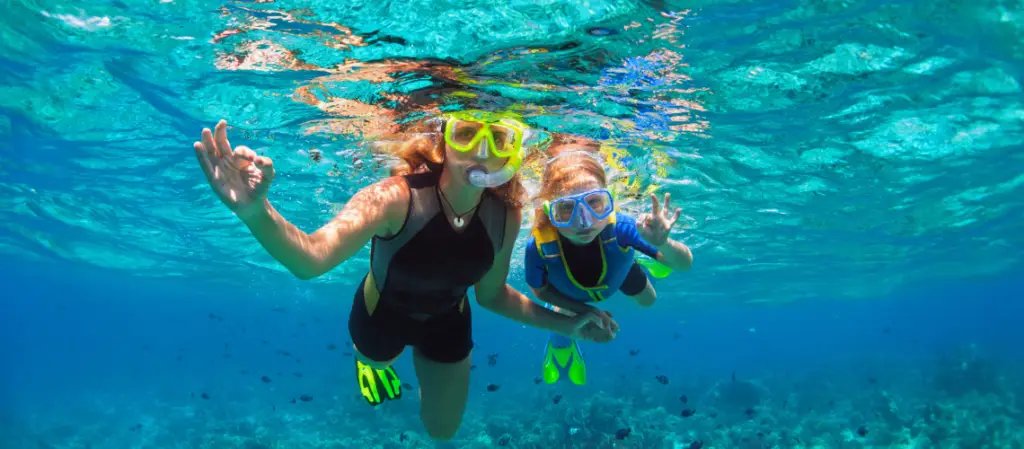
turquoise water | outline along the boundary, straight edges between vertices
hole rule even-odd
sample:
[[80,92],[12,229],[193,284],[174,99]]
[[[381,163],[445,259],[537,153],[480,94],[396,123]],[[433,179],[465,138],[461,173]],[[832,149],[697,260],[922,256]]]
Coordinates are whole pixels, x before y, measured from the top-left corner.
[[[473,389],[464,425],[449,447],[574,448],[761,448],[1011,448],[1024,446],[1021,366],[1024,224],[1024,95],[1024,12],[1019,2],[467,1],[94,1],[85,3],[6,1],[0,21],[0,246],[5,288],[0,317],[0,448],[374,448],[434,447],[422,431],[415,394],[375,410],[356,395],[345,322],[354,284],[366,270],[367,250],[318,280],[293,280],[210,194],[189,148],[203,127],[228,119],[232,138],[274,158],[278,173],[270,198],[286,217],[310,232],[331,217],[357,189],[383,176],[389,161],[363,144],[415,119],[458,108],[513,109],[538,129],[592,137],[622,151],[620,176],[673,195],[685,218],[674,236],[694,250],[695,269],[658,283],[660,302],[649,311],[610,301],[624,331],[608,346],[584,345],[592,380],[586,387],[536,385],[544,335],[478,311]],[[398,371],[415,385],[409,360],[403,356]],[[517,261],[510,282],[525,289]],[[642,211],[644,203],[626,199],[626,210]]]

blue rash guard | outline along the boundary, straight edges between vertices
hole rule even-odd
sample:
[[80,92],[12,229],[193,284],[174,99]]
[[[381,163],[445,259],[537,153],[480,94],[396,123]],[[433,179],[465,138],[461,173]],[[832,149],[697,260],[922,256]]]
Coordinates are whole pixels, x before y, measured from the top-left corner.
[[[621,289],[628,295],[638,294],[646,286],[647,276],[635,261],[635,250],[653,259],[657,258],[658,250],[640,237],[635,219],[629,215],[616,212],[610,216],[610,222],[594,241],[586,245],[577,246],[562,238],[554,228],[535,229],[527,245],[525,259],[526,281],[529,286],[538,289],[548,285],[566,297],[583,302],[602,301]],[[639,289],[635,288],[639,281]]]

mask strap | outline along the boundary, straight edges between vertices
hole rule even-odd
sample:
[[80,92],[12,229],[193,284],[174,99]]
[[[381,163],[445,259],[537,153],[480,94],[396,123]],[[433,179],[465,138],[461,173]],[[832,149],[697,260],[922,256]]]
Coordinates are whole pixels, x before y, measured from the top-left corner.
[[559,159],[565,156],[576,155],[583,155],[589,157],[594,160],[604,169],[604,163],[592,152],[581,150],[575,150],[571,151],[562,152],[553,157],[548,159],[545,163],[546,166]]

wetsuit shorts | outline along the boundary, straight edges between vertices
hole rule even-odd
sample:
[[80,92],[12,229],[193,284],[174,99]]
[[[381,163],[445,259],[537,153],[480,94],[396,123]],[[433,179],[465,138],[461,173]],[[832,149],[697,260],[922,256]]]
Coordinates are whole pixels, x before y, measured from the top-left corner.
[[362,355],[374,361],[384,362],[395,358],[400,355],[406,346],[413,346],[420,354],[428,359],[441,363],[454,363],[464,360],[469,356],[473,346],[471,310],[468,298],[463,300],[462,308],[454,307],[449,311],[420,320],[388,307],[384,301],[379,301],[372,315],[367,310],[364,294],[365,278],[356,291],[348,323],[350,335],[355,346]]

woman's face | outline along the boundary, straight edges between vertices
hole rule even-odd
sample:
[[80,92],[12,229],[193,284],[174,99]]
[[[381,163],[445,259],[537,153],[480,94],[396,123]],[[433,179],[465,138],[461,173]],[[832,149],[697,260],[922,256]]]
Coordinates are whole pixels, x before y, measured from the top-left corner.
[[480,142],[480,146],[472,150],[465,152],[461,152],[452,148],[445,142],[445,158],[446,170],[450,170],[455,179],[467,180],[469,171],[475,167],[483,167],[488,173],[492,173],[501,170],[508,161],[509,157],[497,157],[488,149],[486,140]]
[[[596,218],[587,206],[582,204],[576,204],[576,211],[570,226],[565,228],[555,227],[560,235],[574,244],[584,245],[593,241],[609,223],[611,215],[601,219]],[[590,176],[582,175],[563,184],[563,188],[558,190],[552,200],[568,196],[604,188],[598,180]]]

